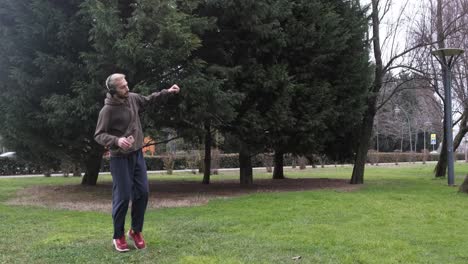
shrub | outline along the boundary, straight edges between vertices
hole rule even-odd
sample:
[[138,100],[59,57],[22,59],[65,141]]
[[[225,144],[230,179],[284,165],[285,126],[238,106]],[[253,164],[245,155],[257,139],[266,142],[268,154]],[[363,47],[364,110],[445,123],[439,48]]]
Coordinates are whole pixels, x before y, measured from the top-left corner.
[[221,153],[219,150],[220,149],[212,149],[211,152],[211,173],[215,175],[217,175],[220,167],[220,163]]
[[220,157],[220,168],[234,168],[239,167],[238,154],[221,154]]
[[[377,160],[381,163],[388,163],[407,162],[424,161],[425,156],[424,153],[406,152],[400,153],[402,152],[369,152],[367,160],[368,163],[373,163],[371,162]],[[426,154],[426,161],[438,161],[439,155],[437,154]],[[456,153],[455,160],[464,160],[464,153]]]
[[36,174],[43,174],[47,172],[59,172],[58,168],[49,168],[45,166],[40,164],[36,164],[18,159],[6,158],[0,158],[0,175],[13,175]]
[[164,164],[164,168],[167,172],[167,174],[171,175],[173,171],[175,162],[175,154],[171,153],[167,153],[167,154],[162,156],[163,164]]
[[199,167],[199,163],[201,162],[201,158],[200,153],[198,150],[192,150],[188,152],[186,157],[185,159],[186,163],[186,167],[191,170],[193,174],[196,174]]
[[273,163],[273,159],[272,154],[266,153],[265,154],[261,154],[259,155],[262,160],[263,164],[263,165],[266,169],[267,172],[270,173],[274,170],[272,170]]
[[306,167],[307,163],[307,159],[303,156],[299,156],[297,160],[298,160],[299,169],[302,170],[304,170]]
[[[35,164],[18,159],[4,158],[0,158],[0,175],[40,174],[51,173],[57,173],[61,172],[58,165],[53,168],[39,164]],[[424,153],[406,153],[394,152],[386,153],[369,151],[367,162],[373,164],[377,162],[382,163],[424,161]],[[213,169],[222,168],[235,168],[239,167],[238,154],[220,154],[213,152]],[[172,157],[172,170],[179,170],[188,168],[193,169],[190,159],[194,158],[190,155],[177,155]],[[160,155],[158,156],[146,156],[145,159],[148,170],[162,170],[166,169],[164,162],[165,156]],[[271,157],[272,154],[260,154],[252,157],[252,166],[257,167],[265,167],[269,164],[265,159],[266,155]],[[313,164],[318,161],[321,164],[334,164],[334,162],[323,157],[324,156],[314,156],[311,162],[311,156],[307,156],[308,161]],[[109,166],[109,157],[104,157],[101,164],[101,171],[106,172],[110,171]],[[284,155],[284,166],[290,166],[295,158],[291,155]],[[427,154],[426,161],[437,161],[439,156],[438,154]],[[464,160],[464,153],[457,153],[456,160]],[[219,155],[219,168],[216,164],[217,155]]]

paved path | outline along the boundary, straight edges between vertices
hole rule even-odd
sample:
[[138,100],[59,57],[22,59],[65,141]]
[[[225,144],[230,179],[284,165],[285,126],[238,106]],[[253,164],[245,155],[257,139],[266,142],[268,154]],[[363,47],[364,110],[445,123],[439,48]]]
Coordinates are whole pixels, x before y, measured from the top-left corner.
[[[0,179],[22,178],[41,177],[45,176],[42,174],[33,174],[29,175],[16,175],[0,176]],[[395,165],[395,163],[379,163],[378,166],[386,167],[403,166],[410,166],[416,164],[422,164],[422,162],[411,163],[407,162],[400,162],[399,165]],[[352,164],[341,164],[339,165],[324,165],[324,167],[352,167]],[[226,172],[231,171],[239,171],[239,168],[225,168],[217,170],[221,172],[226,171]],[[162,174],[166,173],[166,170],[158,170],[156,171],[148,171],[148,173],[155,174]],[[186,169],[182,170],[174,170],[175,173],[180,172],[191,172],[191,169]],[[51,174],[52,177],[63,177],[62,173]],[[265,170],[265,167],[256,167],[252,170]],[[110,175],[110,172],[102,172],[98,175]],[[436,161],[428,161],[427,164],[436,164]],[[292,166],[285,166],[284,169],[292,169]],[[365,164],[368,167],[375,167],[376,165]],[[305,166],[311,170],[312,166]],[[318,170],[322,166],[317,165]],[[463,162],[462,160],[458,162]],[[71,177],[73,176],[68,176]]]

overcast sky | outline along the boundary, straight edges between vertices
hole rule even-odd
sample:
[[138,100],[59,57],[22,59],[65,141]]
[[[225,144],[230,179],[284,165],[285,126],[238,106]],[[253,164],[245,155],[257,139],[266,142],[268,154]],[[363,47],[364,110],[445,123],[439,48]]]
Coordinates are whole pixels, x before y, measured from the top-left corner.
[[[389,58],[405,49],[407,34],[410,31],[420,14],[421,6],[425,1],[420,0],[416,1],[412,0],[380,0],[381,10],[387,1],[390,1],[391,5],[390,10],[381,22],[380,31],[380,36],[382,52],[384,57],[384,62],[388,62]],[[362,0],[361,4],[370,4],[371,0]],[[387,35],[392,37],[386,39]],[[397,23],[399,27],[396,27]]]

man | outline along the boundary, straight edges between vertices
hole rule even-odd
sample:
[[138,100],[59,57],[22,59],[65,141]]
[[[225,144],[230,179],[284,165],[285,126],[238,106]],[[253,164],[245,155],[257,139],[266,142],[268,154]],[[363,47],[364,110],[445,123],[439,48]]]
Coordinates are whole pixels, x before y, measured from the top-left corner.
[[176,84],[169,89],[165,89],[160,92],[156,92],[148,96],[144,96],[130,92],[124,74],[114,73],[107,78],[106,87],[108,91],[104,106],[100,112],[94,137],[98,143],[110,149],[110,168],[113,180],[112,203],[112,213],[114,229],[113,244],[116,250],[120,252],[129,251],[124,229],[126,216],[130,200],[132,201],[131,216],[131,228],[128,232],[128,238],[137,249],[144,249],[146,245],[142,235],[144,216],[147,205],[149,188],[148,184],[146,166],[142,151],[144,137],[140,120],[139,113],[143,111],[145,106],[168,94],[177,94],[180,89]]

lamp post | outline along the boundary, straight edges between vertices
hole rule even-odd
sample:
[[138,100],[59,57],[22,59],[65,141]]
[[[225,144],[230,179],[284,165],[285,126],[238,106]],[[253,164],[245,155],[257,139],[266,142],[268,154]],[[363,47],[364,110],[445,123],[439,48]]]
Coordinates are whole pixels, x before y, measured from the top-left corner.
[[444,110],[444,116],[446,127],[446,138],[448,169],[448,185],[453,187],[454,183],[454,169],[453,146],[452,123],[452,114],[451,91],[451,70],[454,64],[457,59],[464,51],[463,49],[449,48],[445,48],[432,51],[431,54],[438,60],[442,67],[442,71],[444,87],[444,92],[445,96],[444,101],[445,105]]

